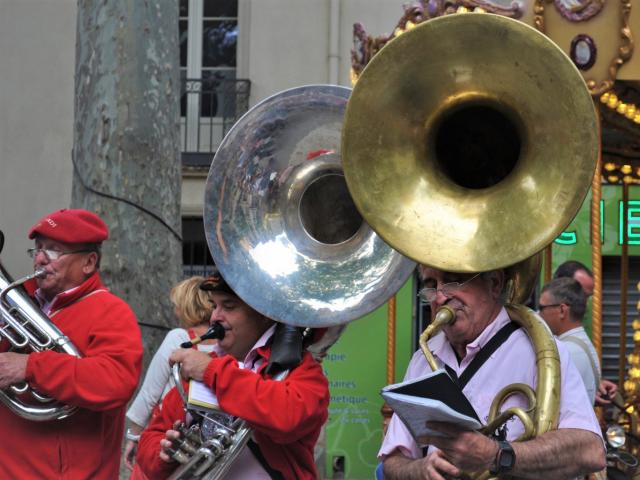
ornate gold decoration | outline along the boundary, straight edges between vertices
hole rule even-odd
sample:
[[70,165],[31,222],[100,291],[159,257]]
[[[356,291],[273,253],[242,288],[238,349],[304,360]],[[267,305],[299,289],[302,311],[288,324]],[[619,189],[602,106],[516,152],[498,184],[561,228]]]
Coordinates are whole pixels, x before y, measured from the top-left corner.
[[420,0],[403,6],[404,13],[391,34],[374,37],[368,35],[361,23],[355,23],[353,28],[354,42],[354,47],[351,51],[351,61],[352,65],[350,73],[351,84],[354,85],[365,66],[382,47],[395,38],[426,20],[448,14],[472,12],[481,13],[493,13],[513,18],[520,18],[523,13],[520,3],[515,2],[509,7],[497,5],[490,0]]
[[[629,21],[631,6],[631,0],[620,0],[621,23],[620,36],[620,42],[617,55],[611,62],[608,70],[609,78],[603,81],[599,84],[594,80],[590,79],[586,80],[588,88],[594,97],[600,96],[612,88],[616,80],[619,68],[630,59],[634,49],[634,45],[633,36],[630,28]],[[541,32],[546,33],[544,15],[545,7],[545,3],[550,3],[554,0],[535,0],[533,8],[534,12],[534,26]]]

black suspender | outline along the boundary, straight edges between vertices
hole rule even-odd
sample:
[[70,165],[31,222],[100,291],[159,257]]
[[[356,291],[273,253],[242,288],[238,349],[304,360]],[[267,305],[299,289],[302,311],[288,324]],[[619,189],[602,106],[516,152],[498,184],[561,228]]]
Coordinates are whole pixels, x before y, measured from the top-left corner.
[[[480,350],[459,377],[451,367],[444,365],[444,367],[452,379],[462,390],[480,368],[488,359],[514,332],[521,327],[515,322],[511,321],[500,329]],[[423,447],[423,456],[427,456],[428,446]]]
[[261,465],[270,476],[274,480],[284,480],[283,475],[278,471],[271,467],[266,460],[260,449],[258,445],[253,439],[248,439],[247,445],[250,450]]
[[462,390],[480,368],[488,359],[510,336],[510,335],[521,327],[514,322],[510,322],[503,327],[483,346],[460,376],[459,378],[450,366],[445,365],[445,368],[455,383],[457,383]]

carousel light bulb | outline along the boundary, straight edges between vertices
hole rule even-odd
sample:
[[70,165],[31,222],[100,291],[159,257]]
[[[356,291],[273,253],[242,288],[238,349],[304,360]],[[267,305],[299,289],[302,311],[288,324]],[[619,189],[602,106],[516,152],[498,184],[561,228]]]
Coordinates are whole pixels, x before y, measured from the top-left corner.
[[634,392],[635,388],[635,382],[634,382],[630,380],[626,380],[623,385],[623,387],[626,393],[628,394]]
[[604,164],[604,169],[607,171],[613,171],[617,168],[616,167],[615,163],[611,162],[608,162]]
[[619,179],[619,177],[614,175],[611,175],[607,177],[607,181],[610,183],[618,183]]
[[608,100],[607,105],[609,108],[614,109],[617,107],[618,103],[618,99],[616,95],[612,93]]
[[610,97],[610,92],[606,92],[601,95],[600,100],[603,103],[607,104]]
[[616,110],[619,114],[626,114],[627,104],[621,102],[617,105]]
[[640,319],[637,318],[632,321],[632,328],[635,330],[640,330]]
[[635,115],[637,107],[633,104],[628,104],[627,107],[625,114],[626,117],[630,119],[633,119]]
[[631,165],[625,164],[620,169],[623,174],[627,175],[631,173],[632,171]]
[[640,331],[635,331],[633,335],[633,338],[635,342],[640,342]]

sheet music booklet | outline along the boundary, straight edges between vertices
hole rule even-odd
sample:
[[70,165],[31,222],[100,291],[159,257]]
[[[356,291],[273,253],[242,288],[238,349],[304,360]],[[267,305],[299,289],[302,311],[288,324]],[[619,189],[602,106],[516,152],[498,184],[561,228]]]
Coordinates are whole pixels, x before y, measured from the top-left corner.
[[193,379],[189,381],[188,398],[188,403],[187,408],[190,409],[203,412],[220,412],[220,409],[216,395],[213,392],[207,385],[202,382]]
[[432,435],[437,436],[442,434],[426,427],[426,421],[435,421],[452,423],[462,428],[473,430],[478,429],[483,426],[474,409],[460,388],[443,368],[414,379],[400,383],[386,386],[381,390],[381,394],[388,404],[403,422],[419,445],[418,437],[425,435]]

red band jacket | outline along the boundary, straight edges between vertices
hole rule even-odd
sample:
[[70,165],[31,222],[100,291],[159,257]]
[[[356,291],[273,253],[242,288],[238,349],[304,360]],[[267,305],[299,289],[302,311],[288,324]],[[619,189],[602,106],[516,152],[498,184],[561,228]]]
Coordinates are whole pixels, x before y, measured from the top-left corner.
[[[236,360],[229,355],[215,356],[206,369],[203,380],[214,392],[222,409],[226,412],[244,419],[253,430],[253,437],[270,467],[280,472],[286,480],[317,479],[313,453],[320,431],[328,416],[329,393],[328,383],[320,365],[312,357],[309,352],[305,352],[301,364],[291,371],[283,381],[275,381],[264,373],[270,353],[269,346],[258,348],[257,352],[266,360],[257,372],[240,368]],[[177,463],[166,463],[159,458],[160,441],[177,420],[185,420],[184,406],[177,389],[173,388],[164,399],[160,413],[155,417],[141,436],[137,458],[137,462],[149,478],[159,479],[168,477],[177,467]]]
[[[140,331],[134,313],[124,301],[107,291],[101,282],[100,275],[96,273],[76,289],[59,295],[53,302],[50,319],[66,335],[82,354],[82,358],[52,351],[30,353],[27,365],[26,379],[34,389],[63,403],[79,407],[73,415],[62,420],[37,422],[22,419],[0,403],[0,422],[5,440],[4,448],[0,449],[0,470],[2,478],[28,479],[111,480],[118,478],[124,426],[125,407],[135,390],[140,376],[143,350]],[[7,351],[8,343],[4,340],[2,350]]]

